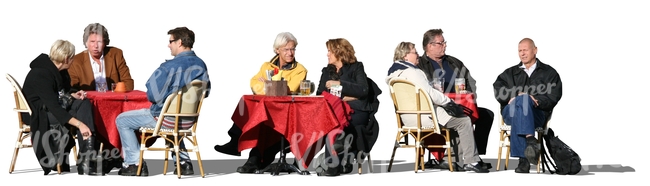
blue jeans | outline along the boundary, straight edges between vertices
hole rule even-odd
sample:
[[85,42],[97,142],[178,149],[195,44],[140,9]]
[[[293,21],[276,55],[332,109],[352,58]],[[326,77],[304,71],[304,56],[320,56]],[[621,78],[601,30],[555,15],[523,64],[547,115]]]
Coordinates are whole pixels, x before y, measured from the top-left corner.
[[[149,109],[142,109],[138,110],[134,110],[125,112],[120,114],[116,119],[116,123],[120,137],[121,141],[124,158],[124,164],[129,165],[138,164],[140,153],[140,149],[141,145],[136,136],[134,131],[138,130],[141,127],[155,128],[156,122]],[[190,161],[189,154],[185,151],[181,151],[180,154],[181,161]],[[180,149],[184,150],[186,148],[182,140],[179,146]],[[172,150],[172,157],[175,162],[176,155]]]
[[516,97],[511,103],[504,107],[502,114],[505,124],[511,125],[510,149],[511,153],[511,157],[525,157],[524,152],[527,145],[526,140],[526,135],[534,135],[536,127],[542,127],[545,121],[545,117],[542,110],[535,108],[533,101],[527,93]]

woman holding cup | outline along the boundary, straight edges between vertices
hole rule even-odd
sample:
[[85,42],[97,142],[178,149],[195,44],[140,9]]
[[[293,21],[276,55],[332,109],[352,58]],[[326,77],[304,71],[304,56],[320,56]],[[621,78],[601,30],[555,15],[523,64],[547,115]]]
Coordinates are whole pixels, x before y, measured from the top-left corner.
[[[323,168],[317,171],[319,176],[338,176],[342,173],[348,173],[352,171],[352,167],[351,160],[347,160],[340,159],[348,156],[341,156],[342,152],[352,153],[357,157],[359,151],[367,152],[360,141],[362,137],[361,135],[369,123],[370,112],[369,99],[369,82],[362,63],[358,61],[355,55],[355,50],[348,40],[341,38],[331,39],[326,42],[328,62],[327,66],[323,68],[316,94],[321,95],[324,91],[328,91],[340,97],[343,101],[347,102],[354,112],[351,115],[350,124],[343,129],[343,135],[352,134],[353,140],[352,144],[342,145],[341,149],[333,148],[337,154],[329,154],[333,151],[326,145],[325,157],[325,161],[336,159],[340,161],[320,162],[327,165],[329,166],[320,166]],[[334,147],[342,141],[346,137],[337,137]],[[342,149],[347,146],[351,149]]]

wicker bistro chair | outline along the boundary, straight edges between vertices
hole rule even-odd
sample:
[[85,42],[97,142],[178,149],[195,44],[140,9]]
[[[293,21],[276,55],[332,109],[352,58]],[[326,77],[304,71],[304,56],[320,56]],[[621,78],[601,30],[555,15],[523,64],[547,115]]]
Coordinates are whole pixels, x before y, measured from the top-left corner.
[[[13,110],[17,113],[18,119],[18,135],[13,154],[9,170],[10,175],[14,171],[17,158],[20,149],[27,148],[32,148],[32,143],[26,143],[28,144],[23,143],[26,139],[31,138],[31,129],[29,123],[24,122],[30,118],[27,118],[31,115],[32,111],[23,94],[21,85],[16,81],[14,77],[7,73],[6,77],[12,86],[13,94],[14,92],[15,107]],[[73,150],[74,159],[77,160],[77,156],[76,145],[74,145]],[[57,164],[57,173],[61,174],[60,164]]]
[[[195,152],[202,178],[205,176],[197,141],[196,129],[202,104],[206,94],[206,82],[198,80],[193,80],[190,85],[168,96],[165,101],[162,111],[159,116],[155,128],[140,128],[141,135],[141,150],[137,175],[139,176],[142,168],[144,151],[164,151],[165,153],[163,176],[167,173],[169,151],[172,150],[178,155],[180,150],[179,145],[182,139],[190,141],[193,147],[186,150],[189,152]],[[146,142],[152,138],[163,138],[165,141],[165,147],[146,147]],[[161,128],[165,117],[175,117],[174,129]],[[194,118],[194,124],[188,129],[180,128],[181,118]],[[177,177],[181,179],[180,158],[176,158]]]
[[[504,170],[507,170],[509,161],[510,153],[510,147],[511,125],[506,125],[502,117],[501,118],[499,127],[500,131],[499,138],[500,136],[499,145],[499,149],[498,153],[496,170],[499,171],[502,157],[503,148],[506,147],[505,161]],[[550,117],[546,123],[544,127],[537,127],[535,130],[537,134],[537,140],[541,147],[542,144],[543,136],[547,133],[550,123]],[[537,168],[537,173],[541,173],[541,161],[542,155],[538,160],[536,168]]]
[[[408,81],[403,79],[398,79],[390,81],[389,86],[392,99],[394,104],[397,121],[397,134],[395,143],[389,164],[388,171],[389,173],[391,170],[395,154],[397,148],[415,148],[415,172],[418,173],[418,165],[423,172],[425,169],[423,156],[426,148],[443,148],[449,151],[451,150],[450,139],[450,132],[446,128],[439,126],[436,116],[436,111],[428,93],[419,87]],[[445,145],[435,145],[423,144],[424,139],[435,134],[442,135],[445,139]],[[417,127],[407,127],[402,124],[401,116],[404,114],[415,114],[417,117]],[[433,128],[422,128],[421,114],[430,115],[432,118],[433,124]],[[406,140],[410,136],[414,138],[414,144],[409,144]],[[453,171],[453,167],[450,160],[449,163],[450,171]],[[451,154],[448,152],[448,158],[451,159]]]

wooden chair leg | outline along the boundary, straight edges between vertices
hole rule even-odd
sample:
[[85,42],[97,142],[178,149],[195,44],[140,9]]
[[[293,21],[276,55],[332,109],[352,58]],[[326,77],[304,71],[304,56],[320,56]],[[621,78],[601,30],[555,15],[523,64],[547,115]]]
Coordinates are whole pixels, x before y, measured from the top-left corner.
[[78,156],[77,149],[77,145],[74,145],[72,151],[73,149],[73,155],[76,163],[78,163]]
[[508,170],[509,160],[510,155],[510,151],[511,149],[509,144],[507,147],[506,145],[506,152],[505,161],[505,165],[504,170]]
[[197,161],[199,166],[199,168],[202,178],[206,177],[205,176],[205,175],[201,158],[199,150],[198,142],[196,136],[193,136],[193,143],[194,147],[193,151],[195,151],[197,157]]
[[[451,146],[448,146],[447,149],[448,161],[447,161],[449,166],[450,172],[454,172],[454,166],[452,164],[451,151],[452,153],[451,148]],[[446,144],[450,144],[450,134],[449,130],[445,130],[446,132]]]
[[502,153],[504,142],[504,131],[502,130],[501,129],[500,134],[499,149],[497,159],[496,171],[499,171],[501,163]]
[[[418,147],[416,147],[415,150],[415,156],[414,171],[416,173],[418,172],[419,156],[419,152],[420,148]],[[417,141],[416,143],[418,143]]]
[[176,166],[177,176],[179,180],[181,178],[182,170],[181,172],[180,159],[181,159],[180,155],[179,138],[178,136],[174,136],[174,151],[176,155]]
[[138,167],[136,172],[136,176],[140,176],[142,172],[143,164],[144,160],[143,162],[144,147],[146,146],[146,142],[147,138],[145,135],[147,133],[143,132],[142,131],[141,138],[141,146],[139,160]]
[[9,173],[11,174],[14,170],[17,158],[17,156],[19,152],[20,148],[22,148],[23,134],[23,132],[21,131],[19,131],[16,145],[14,149],[14,154],[13,152],[12,160],[10,166]]
[[165,153],[164,160],[163,175],[167,175],[166,174],[168,171],[168,165],[169,161],[168,163],[169,155],[169,149],[171,148],[169,142],[165,140],[164,139],[165,143],[165,148],[164,155]]

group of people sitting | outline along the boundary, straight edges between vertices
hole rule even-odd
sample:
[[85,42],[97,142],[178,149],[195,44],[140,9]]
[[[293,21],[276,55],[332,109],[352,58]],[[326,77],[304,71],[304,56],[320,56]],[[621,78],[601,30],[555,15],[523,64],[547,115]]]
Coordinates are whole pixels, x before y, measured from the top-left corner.
[[[102,24],[94,23],[85,28],[83,39],[86,50],[75,55],[75,46],[66,40],[59,40],[54,43],[49,54],[40,54],[30,65],[31,69],[25,80],[23,92],[31,108],[35,110],[30,117],[33,137],[43,137],[47,131],[58,130],[63,132],[76,131],[80,146],[80,162],[77,166],[79,174],[98,174],[91,157],[83,154],[97,154],[97,143],[91,103],[86,99],[85,91],[97,89],[97,83],[125,82],[127,90],[133,90],[134,83],[120,49],[108,46],[109,40],[107,29]],[[452,161],[455,170],[483,173],[489,172],[490,166],[483,163],[479,155],[485,154],[489,134],[494,118],[494,113],[488,109],[479,107],[477,120],[473,122],[453,100],[443,94],[447,92],[454,92],[454,88],[445,88],[442,92],[430,86],[429,81],[434,78],[445,78],[444,87],[453,87],[455,77],[463,77],[468,85],[466,91],[476,94],[476,82],[464,64],[458,59],[445,53],[446,43],[441,29],[432,29],[425,32],[422,43],[425,53],[420,56],[412,42],[400,42],[395,50],[394,61],[385,80],[387,84],[396,79],[405,79],[426,90],[436,106],[445,112],[436,112],[438,123],[458,133],[454,138],[458,148],[453,152],[455,160],[439,160],[438,167],[448,169],[447,161]],[[501,105],[501,114],[506,124],[512,125],[511,156],[520,158],[516,172],[526,173],[539,156],[539,146],[534,136],[535,128],[544,125],[561,96],[561,81],[556,71],[536,58],[537,49],[532,39],[524,38],[519,44],[520,63],[505,70],[494,83],[495,97]],[[155,127],[166,96],[188,85],[193,80],[203,80],[209,91],[210,83],[206,64],[193,52],[194,32],[183,26],[168,30],[170,51],[174,58],[161,64],[146,82],[147,96],[152,104],[150,108],[124,112],[115,119],[122,145],[122,159],[116,167],[120,169],[119,175],[136,176],[140,154],[140,145],[134,132],[141,127]],[[326,41],[328,64],[322,68],[316,94],[321,95],[333,86],[342,86],[340,99],[353,110],[348,125],[343,130],[343,134],[351,136],[353,145],[341,146],[337,140],[332,146],[326,145],[325,160],[348,158],[340,157],[342,152],[369,153],[378,137],[378,123],[374,116],[379,107],[377,97],[382,91],[366,74],[363,63],[357,60],[353,45],[343,37]],[[278,69],[284,71],[281,75],[286,82],[290,93],[297,94],[301,81],[306,79],[307,69],[294,58],[298,40],[289,32],[278,33],[273,46],[275,55],[261,66],[259,72],[250,79],[250,86],[253,94],[264,96],[268,70]],[[279,143],[263,149],[254,148],[250,150],[247,161],[235,170],[240,173],[253,173],[270,165],[281,150]],[[39,160],[56,157],[57,161],[39,161],[44,162],[60,162],[64,171],[70,171],[66,156],[75,142],[60,142],[64,148],[55,154],[45,152],[50,144],[34,144],[35,153]],[[227,134],[232,138],[227,144],[214,146],[215,151],[240,157],[238,146],[242,130],[234,123]],[[345,161],[325,162],[329,166],[319,170],[317,175],[334,176],[351,172],[353,159],[365,156],[357,156]],[[180,158],[181,175],[190,175],[194,173],[190,158],[181,142],[179,155],[172,154],[172,158]],[[54,163],[40,163],[46,175],[54,168]],[[416,119],[403,116],[403,124],[407,126],[415,125]],[[147,164],[143,162],[141,176],[148,175]],[[181,124],[192,124],[194,119],[183,119]]]
[[[394,63],[389,69],[386,79],[387,84],[396,79],[405,79],[425,88],[436,106],[441,108],[446,112],[437,112],[438,123],[457,132],[454,139],[458,147],[452,152],[455,160],[441,160],[435,165],[442,169],[449,169],[447,161],[453,161],[454,170],[482,173],[489,172],[491,165],[482,161],[479,155],[485,154],[490,130],[494,119],[494,113],[489,109],[478,107],[478,119],[473,122],[453,100],[444,95],[445,91],[454,93],[454,78],[463,77],[468,85],[465,91],[476,94],[476,82],[465,65],[458,59],[445,53],[446,43],[441,29],[432,29],[425,32],[422,43],[425,53],[420,57],[413,43],[407,42],[400,43],[395,50]],[[556,71],[548,65],[541,63],[536,57],[537,49],[532,39],[526,38],[519,42],[519,51],[520,63],[504,71],[494,83],[495,97],[501,105],[501,114],[506,124],[512,125],[512,156],[521,158],[516,173],[529,173],[530,163],[537,163],[540,148],[534,136],[535,128],[544,125],[561,96],[561,81]],[[357,61],[353,47],[346,39],[338,38],[326,41],[328,64],[321,71],[321,75],[316,93],[318,95],[336,85],[342,85],[341,97],[354,111],[350,120],[351,125],[346,128],[346,133],[353,136],[352,152],[370,152],[377,137],[371,130],[376,129],[377,122],[374,116],[378,106],[376,98],[381,92],[367,76],[361,62]],[[298,91],[300,81],[305,79],[307,70],[293,58],[298,41],[288,32],[278,34],[274,44],[275,56],[268,62],[264,63],[257,74],[251,78],[251,88],[255,94],[264,94],[263,85],[266,71],[278,68],[286,71],[281,75],[287,82],[291,92]],[[249,157],[245,164],[237,168],[238,173],[253,173],[270,165],[281,148],[277,144],[264,150],[264,155],[260,154],[260,149],[254,148],[249,152]],[[242,130],[234,123],[228,132],[232,140],[222,145],[215,145],[214,150],[228,155],[241,156],[238,145]],[[352,165],[346,157],[339,157],[341,161],[327,169],[316,169],[319,175],[334,176],[351,172]],[[434,78],[445,78],[443,92],[434,89],[428,82]],[[333,153],[326,145],[325,156],[337,156],[341,152],[351,149],[337,148],[335,144]],[[416,119],[406,116],[401,118],[406,126],[415,126]],[[430,117],[424,117],[430,120],[422,123],[432,124]],[[429,152],[438,152],[431,148]]]
[[[31,128],[32,139],[36,139],[33,144],[35,153],[46,176],[58,166],[62,172],[69,172],[68,154],[75,143],[69,135],[71,130],[75,132],[80,145],[77,168],[78,174],[96,175],[110,172],[112,168],[119,168],[118,174],[125,176],[132,176],[136,174],[140,155],[140,143],[134,133],[141,127],[154,128],[158,119],[164,119],[162,128],[174,128],[174,118],[158,118],[167,97],[173,93],[186,87],[194,80],[201,80],[208,91],[205,96],[209,96],[210,82],[206,64],[192,50],[195,39],[195,33],[184,26],[168,30],[170,52],[174,58],[161,63],[146,82],[148,100],[152,103],[150,108],[128,111],[120,114],[116,119],[122,147],[120,157],[110,157],[99,163],[96,157],[100,154],[98,145],[102,136],[97,135],[93,115],[92,103],[86,98],[86,90],[96,90],[100,84],[107,85],[114,83],[124,82],[126,91],[134,90],[134,83],[122,52],[119,48],[108,46],[110,41],[108,31],[104,26],[98,23],[91,23],[84,29],[83,40],[86,50],[75,55],[75,46],[67,40],[57,40],[51,47],[49,54],[41,54],[30,63],[30,69],[23,84],[23,93],[33,113],[27,118]],[[180,163],[182,175],[193,175],[193,169],[189,156],[181,142]],[[194,122],[194,118],[181,118],[181,126],[188,129]],[[141,175],[148,176],[147,164],[143,164]],[[172,153],[172,158],[176,159],[176,154]],[[97,170],[101,165],[103,170]]]

